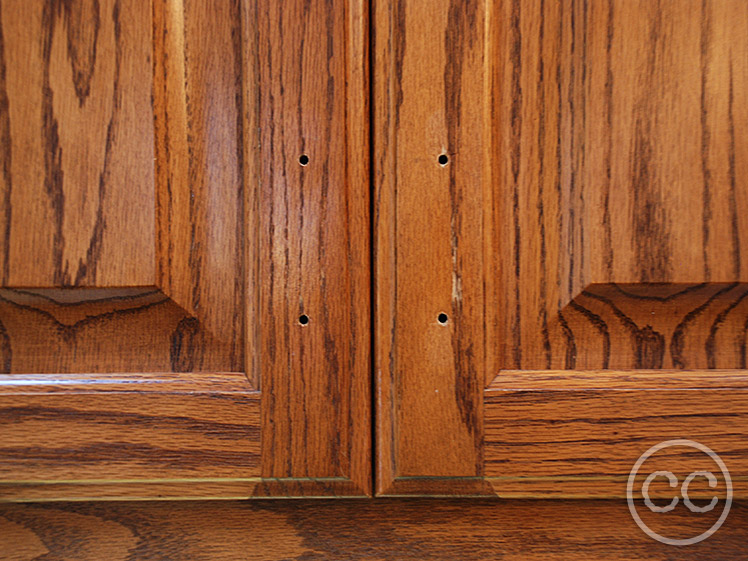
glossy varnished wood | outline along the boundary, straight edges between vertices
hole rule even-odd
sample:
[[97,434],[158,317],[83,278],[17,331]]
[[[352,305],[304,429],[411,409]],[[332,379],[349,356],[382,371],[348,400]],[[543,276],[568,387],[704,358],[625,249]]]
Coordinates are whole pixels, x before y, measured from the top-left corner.
[[491,110],[485,95],[488,83],[485,34],[491,2],[379,1],[374,2],[374,218],[376,234],[376,293],[377,473],[379,493],[399,493],[398,478],[411,476],[472,477],[481,474],[482,408],[481,392],[486,360],[484,353],[484,281],[483,216],[488,196],[486,124]]
[[[231,1],[217,3],[168,0],[138,3],[124,0],[55,2],[0,2],[0,132],[3,136],[0,219],[0,372],[9,373],[1,397],[0,422],[9,429],[0,433],[0,499],[152,497],[353,496],[370,493],[368,101],[368,8],[360,1],[326,3]],[[32,120],[37,102],[50,111]],[[48,144],[23,148],[40,137]],[[297,322],[302,313],[311,318],[307,326]],[[302,153],[311,158],[305,167],[298,163]],[[90,249],[77,247],[91,236]]]
[[3,144],[5,166],[2,260],[5,273],[0,294],[0,369],[5,372],[0,389],[0,449],[0,496],[3,500],[131,496],[251,496],[260,474],[260,399],[244,373],[245,232],[244,227],[242,53],[239,2],[211,8],[205,3],[102,1],[1,3],[3,116],[11,142]]
[[244,28],[240,1],[234,0],[214,5],[210,3],[162,0],[154,4],[153,21],[154,62],[154,117],[156,127],[157,221],[158,288],[188,316],[178,326],[181,355],[172,368],[178,371],[211,370],[245,372],[249,358],[257,349],[246,345],[249,326],[244,304],[254,288],[249,285],[247,271],[251,266],[246,259],[247,246],[258,242],[247,226],[249,190],[244,181],[245,105],[244,94]]
[[[493,86],[497,208],[493,251],[499,256],[495,342],[498,375],[488,374],[485,406],[485,473],[500,496],[624,496],[627,475],[639,455],[651,446],[668,439],[691,438],[712,447],[728,463],[739,495],[744,494],[745,370],[700,371],[696,369],[745,369],[748,316],[745,263],[748,195],[743,181],[748,145],[735,131],[745,126],[748,114],[738,92],[748,77],[745,3],[733,1],[672,2],[505,2],[495,22],[493,51],[504,69]],[[681,452],[672,455],[668,467],[679,474],[700,460]]]
[[[381,493],[622,496],[621,481],[641,453],[663,439],[696,436],[713,443],[737,467],[744,462],[742,412],[748,317],[746,265],[748,198],[744,183],[748,144],[738,132],[747,125],[746,3],[737,0],[593,1],[546,2],[542,0],[447,4],[385,0],[375,2],[374,151],[375,188],[378,487]],[[473,395],[475,416],[459,416]],[[441,151],[450,158],[443,168],[435,160]],[[450,317],[444,326],[435,321],[441,311]],[[708,369],[730,369],[709,377]],[[475,397],[486,385],[485,402]],[[455,122],[460,134],[449,136]]]
[[260,312],[252,324],[258,331],[263,409],[263,477],[348,478],[366,494],[370,488],[370,374],[368,144],[368,9],[362,0],[309,3],[301,0],[290,2],[250,2],[247,8],[257,27],[249,62],[256,65],[259,138],[260,148],[255,154],[259,188],[258,240]]
[[251,496],[260,467],[260,405],[258,392],[252,390],[243,374],[180,374],[100,375],[70,375],[0,376],[0,500],[157,496]]
[[502,68],[496,79],[494,108],[496,189],[499,200],[495,216],[499,320],[495,341],[500,368],[527,369],[746,368],[745,349],[747,317],[748,195],[745,184],[748,141],[738,132],[748,125],[746,106],[748,5],[740,0],[596,1],[547,2],[503,1],[496,21],[494,52]]
[[214,10],[204,3],[160,2],[33,2],[4,2],[0,12],[3,35],[4,100],[0,113],[11,142],[1,144],[8,171],[1,187],[5,206],[0,218],[4,233],[0,256],[4,273],[0,293],[0,371],[17,374],[48,373],[244,371],[244,247],[243,128],[241,20],[238,3],[225,3]]
[[154,165],[154,138],[151,102],[152,78],[151,1],[113,0],[72,2],[5,1],[0,8],[0,157],[2,172],[0,183],[0,286],[44,288],[66,286],[114,287],[152,285],[155,281]]
[[[79,561],[140,559],[305,560],[354,560],[417,559],[421,560],[490,559],[572,561],[594,559],[598,561],[664,560],[742,560],[745,556],[748,515],[744,504],[735,503],[722,529],[701,543],[680,548],[658,543],[644,534],[632,520],[625,501],[499,501],[479,500],[278,501],[228,502],[178,502],[23,505],[0,506],[0,541],[3,560],[24,561],[40,560],[57,561],[75,559]],[[700,527],[697,516],[684,508],[667,514],[670,523],[689,533]]]
[[255,497],[350,497],[362,495],[362,483],[344,476],[261,478],[261,393],[253,389],[243,373],[149,373],[145,374],[47,375],[0,375],[0,502],[16,501],[219,498],[245,499]]
[[[744,442],[748,434],[748,374],[744,371],[706,371],[639,370],[627,372],[609,371],[568,372],[564,371],[505,371],[485,391],[485,474],[499,496],[544,496],[625,497],[627,479],[636,460],[649,448],[664,441],[686,438],[707,445],[721,457],[730,473],[736,496],[745,497],[748,493]],[[657,469],[669,470],[683,477],[698,469],[715,471],[715,464],[702,452],[680,447],[657,459]]]

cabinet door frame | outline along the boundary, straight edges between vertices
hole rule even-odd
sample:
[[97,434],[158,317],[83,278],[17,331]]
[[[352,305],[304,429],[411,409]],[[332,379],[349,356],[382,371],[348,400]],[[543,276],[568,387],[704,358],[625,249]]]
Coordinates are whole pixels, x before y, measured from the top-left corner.
[[[678,0],[655,5],[640,2],[487,0],[452,2],[374,0],[373,23],[375,296],[376,494],[526,497],[625,497],[628,474],[641,454],[660,441],[692,438],[714,449],[730,464],[735,497],[747,494],[742,442],[748,432],[745,358],[740,359],[741,332],[745,348],[746,244],[740,245],[748,199],[741,185],[747,146],[734,132],[746,119],[736,94],[745,75],[745,42],[724,40],[741,34],[738,2],[705,2],[696,12],[678,8]],[[627,185],[636,185],[642,200],[623,203]],[[631,169],[624,167],[629,148],[621,138],[633,129]],[[657,174],[673,182],[682,173],[684,184],[668,192]],[[703,253],[690,263],[693,239],[704,245]],[[676,193],[697,197],[696,211]],[[670,222],[659,220],[658,209],[671,209]],[[680,450],[672,467],[693,455]],[[608,317],[588,303],[608,305]],[[667,103],[683,113],[674,117]]]
[[[156,272],[153,291],[177,302],[186,317],[171,336],[172,371],[81,372],[68,365],[64,373],[14,371],[13,344],[18,333],[0,327],[0,351],[7,372],[0,375],[0,501],[95,500],[366,496],[371,495],[371,435],[368,69],[368,4],[363,0],[322,3],[231,0],[220,4],[160,0],[144,3],[114,0],[102,3],[99,14],[78,14],[47,5],[39,21],[53,55],[61,48],[56,42],[80,16],[83,24],[103,21],[112,31],[117,57],[127,57],[134,38],[120,35],[122,19],[134,9],[152,24],[138,31],[149,37],[149,81],[152,118]],[[199,340],[210,328],[210,302],[219,291],[236,291],[240,304],[229,311],[243,366],[227,372],[201,368]],[[0,15],[0,63],[0,124],[9,141],[15,97],[6,92],[6,57],[10,49],[25,48],[11,25],[11,7],[4,5]],[[194,262],[215,257],[208,251],[233,227],[237,232],[231,274],[217,265],[208,276]],[[23,298],[40,298],[0,276],[0,297],[7,306],[24,306]],[[4,216],[12,216],[11,192],[24,186],[13,183],[6,166],[0,179]],[[62,281],[40,287],[55,296],[82,289],[76,282]],[[217,209],[234,213],[230,224],[204,218]],[[4,269],[16,267],[8,246],[0,256]],[[93,68],[115,54],[101,47]],[[94,279],[88,285],[111,296],[113,290]],[[2,154],[7,161],[21,153],[15,146]],[[63,195],[77,188],[61,181]],[[4,227],[11,239],[18,222]],[[122,91],[118,103],[128,104],[128,91]],[[58,98],[72,102],[72,93],[58,93]],[[73,42],[89,39],[70,35]]]

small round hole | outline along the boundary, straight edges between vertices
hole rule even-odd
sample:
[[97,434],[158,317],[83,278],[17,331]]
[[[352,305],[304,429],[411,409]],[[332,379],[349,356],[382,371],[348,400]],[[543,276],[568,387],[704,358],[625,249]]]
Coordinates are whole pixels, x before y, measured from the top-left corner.
[[309,157],[305,154],[304,154],[300,156],[299,161],[300,165],[305,166],[309,163]]
[[298,320],[301,325],[307,325],[309,322],[309,318],[306,314],[302,314],[301,316],[300,314],[299,320]]
[[446,154],[442,154],[438,156],[438,162],[441,166],[445,166],[448,163],[449,159],[447,155]]
[[440,313],[437,318],[438,322],[443,325],[447,323],[448,322],[448,318],[447,314],[443,313]]

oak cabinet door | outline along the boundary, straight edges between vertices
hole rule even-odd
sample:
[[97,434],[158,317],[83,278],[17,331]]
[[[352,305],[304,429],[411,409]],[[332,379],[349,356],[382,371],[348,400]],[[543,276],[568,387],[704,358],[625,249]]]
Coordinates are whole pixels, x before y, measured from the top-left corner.
[[[701,442],[720,454],[730,469],[736,494],[746,494],[748,291],[748,41],[748,4],[741,0],[591,1],[477,0],[455,2],[375,0],[374,17],[374,133],[376,292],[377,491],[382,494],[497,494],[501,496],[626,496],[626,478],[640,454],[661,441],[686,438]],[[667,465],[680,475],[691,455],[677,448]]]
[[363,2],[115,0],[3,0],[0,9],[0,499],[364,495],[370,493],[368,159],[367,98],[367,20]]

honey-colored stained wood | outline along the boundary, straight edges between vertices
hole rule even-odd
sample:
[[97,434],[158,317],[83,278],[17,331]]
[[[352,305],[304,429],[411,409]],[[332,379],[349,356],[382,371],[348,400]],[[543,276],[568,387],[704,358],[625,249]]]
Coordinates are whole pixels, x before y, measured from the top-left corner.
[[[148,180],[131,178],[143,158],[124,145],[110,176],[130,182],[124,193],[108,190],[100,228],[112,227],[111,259],[98,262],[95,276],[76,282],[33,274],[40,281],[26,284],[11,276],[0,283],[0,371],[9,375],[1,400],[0,423],[13,429],[0,434],[0,497],[5,500],[172,497],[361,496],[371,492],[368,138],[368,7],[361,1],[325,3],[232,1],[219,3],[160,0],[150,3],[35,2],[1,4],[0,123],[15,122],[22,92],[38,86],[23,75],[21,58],[8,59],[8,48],[36,49],[35,34],[21,34],[24,9],[54,14],[49,34],[67,33],[68,20],[83,9],[75,28],[97,58],[86,63],[98,73],[120,62],[120,73],[137,73],[130,89],[118,89],[113,108],[132,111],[143,92],[148,103],[126,122],[151,132],[135,137],[114,118],[109,134],[147,152]],[[73,85],[64,82],[52,93],[67,109],[65,135],[80,135],[94,143],[105,109],[80,102]],[[11,241],[47,221],[39,208],[12,199],[26,184],[4,182],[0,228]],[[134,235],[148,242],[148,251],[139,256],[150,267],[147,278],[106,280],[131,261],[126,246]],[[88,158],[89,145],[84,142],[63,146],[62,177],[69,178],[82,165],[90,176],[98,163]],[[100,187],[87,176],[61,185],[64,201],[91,200]],[[63,209],[66,230],[75,239],[88,226]],[[61,57],[54,71],[69,79],[78,59]],[[31,208],[40,211],[22,223],[1,221]],[[53,391],[41,391],[46,374],[61,384]],[[8,270],[20,270],[24,262],[9,252]],[[143,220],[117,229],[128,212]],[[90,109],[92,121],[83,123],[79,106]],[[53,251],[50,240],[40,242],[41,253]],[[221,389],[228,383],[241,388],[238,394]],[[14,142],[26,138],[5,127]],[[53,158],[56,153],[39,149],[40,157]],[[191,390],[173,389],[189,379]],[[137,11],[126,26],[117,21]],[[311,158],[304,167],[298,162],[302,153]],[[301,313],[309,317],[308,326],[298,323]],[[60,445],[67,433],[73,434],[67,447]],[[139,52],[146,52],[144,67],[139,66]]]
[[[744,372],[713,370],[698,371],[639,370],[627,372],[613,371],[568,372],[564,371],[504,371],[485,392],[485,474],[499,496],[625,497],[628,477],[637,459],[652,446],[668,440],[689,439],[708,446],[722,458],[731,476],[736,497],[748,497],[748,472],[746,468],[744,442],[748,434],[748,374]],[[656,457],[656,469],[670,471],[684,478],[698,469],[714,472],[724,486],[719,467],[702,452],[687,447],[676,447]]]
[[257,172],[259,179],[259,240],[260,316],[253,318],[259,331],[263,401],[263,477],[349,478],[365,494],[370,488],[370,373],[368,138],[368,7],[360,0],[309,3],[300,0],[289,2],[251,2],[248,9],[257,17],[256,56],[251,63],[257,64],[260,144]]
[[141,375],[72,375],[0,376],[0,500],[13,500],[74,498],[188,496],[251,496],[259,473],[260,457],[260,402],[258,392],[251,390],[244,375],[164,374]]
[[482,382],[487,361],[484,352],[484,215],[487,192],[487,139],[490,108],[485,95],[488,83],[485,34],[491,3],[478,1],[416,1],[375,1],[374,32],[374,227],[376,231],[376,302],[377,484],[380,493],[397,493],[398,478],[413,476],[475,477],[482,472]]
[[0,502],[19,501],[186,499],[277,497],[361,497],[363,483],[344,476],[261,478],[261,393],[252,389],[243,373],[150,373],[146,374],[42,375],[0,375]]
[[181,365],[189,370],[212,369],[246,371],[245,354],[258,351],[244,346],[246,330],[244,300],[249,290],[245,257],[246,246],[258,243],[246,226],[247,187],[243,181],[245,130],[243,68],[244,53],[241,3],[237,0],[218,3],[163,0],[155,4],[153,32],[154,50],[154,115],[156,129],[158,288],[198,323],[186,329],[198,331],[191,345],[199,348],[201,338],[208,334],[224,344],[220,363],[201,364],[201,356],[215,353],[198,350]]
[[[552,2],[515,0],[453,4],[375,1],[374,154],[375,183],[378,488],[382,494],[459,494],[623,496],[620,481],[643,451],[660,440],[698,436],[711,441],[735,463],[744,462],[740,416],[748,334],[747,244],[748,193],[745,183],[748,142],[738,133],[748,125],[746,105],[748,6],[739,0],[585,1]],[[475,417],[469,422],[457,415],[461,398],[489,385],[484,402],[473,396]],[[692,372],[723,368],[718,386],[692,388]],[[543,370],[554,371],[547,386],[534,388]],[[661,372],[656,390],[647,387],[649,370]],[[583,494],[578,477],[597,477]],[[457,137],[448,137],[450,118],[459,124]],[[593,386],[578,388],[572,383],[580,377]],[[449,158],[443,168],[436,163],[441,151]],[[435,321],[442,311],[449,317],[445,326]],[[461,88],[448,89],[458,75]]]
[[[4,559],[19,561],[75,559],[81,561],[141,559],[304,560],[334,561],[398,559],[419,559],[437,561],[501,559],[529,561],[569,561],[594,559],[598,561],[666,560],[701,561],[708,559],[744,560],[748,517],[745,504],[735,502],[722,528],[703,542],[679,548],[656,542],[643,533],[632,519],[625,501],[392,500],[340,501],[171,502],[25,505],[3,505],[0,509],[0,538]],[[680,507],[675,511],[644,518],[649,524],[657,524],[656,518],[668,517],[668,526],[695,536],[701,526],[700,516]]]
[[745,368],[748,267],[748,191],[745,186],[748,140],[738,132],[748,126],[748,57],[748,5],[740,0],[543,2],[501,1],[496,21],[494,53],[502,69],[496,79],[494,163],[499,211],[495,215],[499,321],[495,339],[500,368],[525,369]]
[[[505,2],[496,20],[494,53],[505,69],[495,80],[496,175],[495,254],[499,256],[496,342],[498,374],[485,392],[485,474],[500,496],[624,496],[627,476],[638,456],[655,444],[669,439],[690,438],[712,447],[725,460],[736,482],[736,494],[745,493],[742,445],[748,311],[745,267],[748,197],[744,179],[748,143],[737,133],[748,119],[742,89],[748,76],[745,2],[732,1],[672,2]],[[674,453],[668,466],[674,472],[690,471],[700,459]]]
[[155,281],[154,165],[154,138],[151,102],[152,76],[151,3],[134,0],[80,0],[73,2],[32,1],[4,1],[0,7],[0,215],[0,287],[116,287],[153,285]]
[[[238,1],[211,8],[207,3],[157,2],[41,2],[5,2],[2,6],[4,97],[0,118],[10,123],[9,142],[1,146],[10,171],[1,187],[6,207],[0,216],[4,242],[0,246],[7,271],[0,290],[0,371],[15,373],[182,372],[245,372],[244,342],[245,246],[254,241],[244,231],[243,134],[241,15]],[[27,26],[39,24],[38,33]],[[52,103],[42,116],[44,103]]]
[[0,321],[2,325],[0,340],[1,365],[3,370],[20,376],[29,373],[121,372],[196,371],[240,371],[240,365],[231,363],[242,355],[231,355],[235,347],[232,341],[221,341],[203,327],[197,318],[188,314],[160,291],[152,289],[75,289],[61,291],[7,289],[0,291]]

